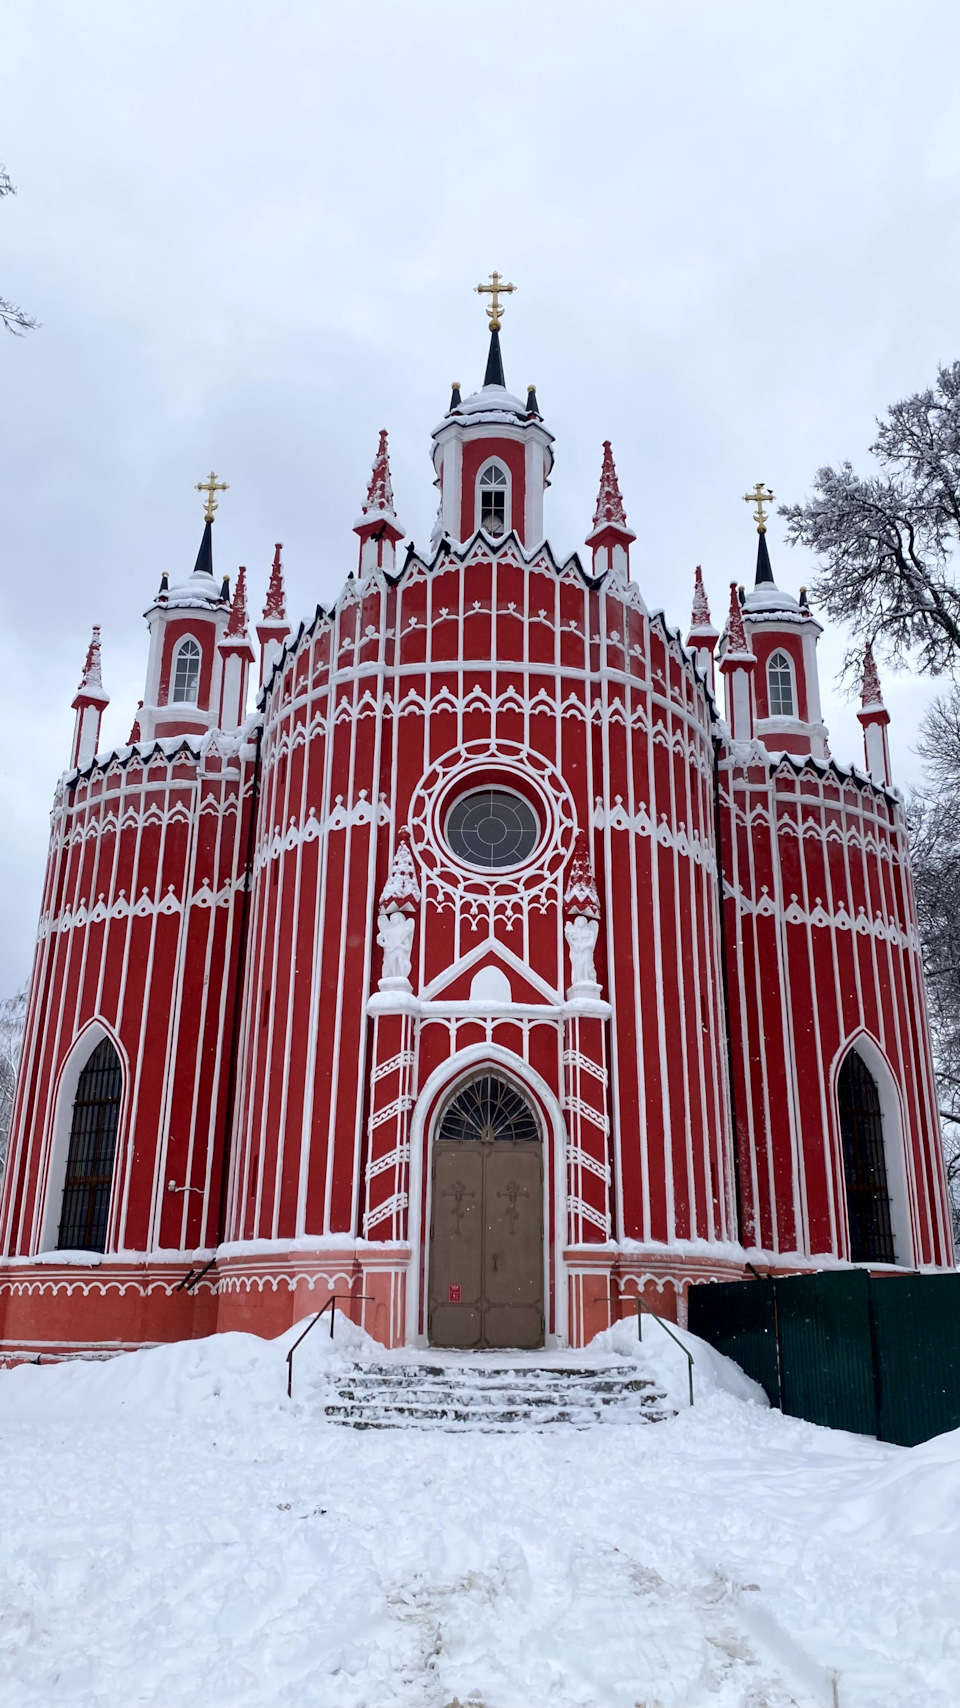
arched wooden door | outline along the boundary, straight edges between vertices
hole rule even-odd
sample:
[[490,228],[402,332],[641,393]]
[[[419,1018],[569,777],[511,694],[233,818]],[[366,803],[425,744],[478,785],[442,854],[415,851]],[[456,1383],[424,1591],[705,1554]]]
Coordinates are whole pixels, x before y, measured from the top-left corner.
[[838,1078],[837,1089],[852,1261],[891,1263],[896,1261],[892,1228],[881,1107],[877,1085],[859,1054],[852,1048],[842,1064]]
[[433,1140],[429,1276],[428,1337],[432,1345],[455,1348],[532,1348],[544,1345],[543,1256],[543,1148],[539,1120],[530,1102],[513,1084],[492,1074],[479,1074],[460,1087],[441,1111]]
[[93,1051],[80,1076],[74,1102],[57,1249],[101,1251],[105,1250],[122,1088],[122,1066],[116,1051],[108,1039],[104,1039]]

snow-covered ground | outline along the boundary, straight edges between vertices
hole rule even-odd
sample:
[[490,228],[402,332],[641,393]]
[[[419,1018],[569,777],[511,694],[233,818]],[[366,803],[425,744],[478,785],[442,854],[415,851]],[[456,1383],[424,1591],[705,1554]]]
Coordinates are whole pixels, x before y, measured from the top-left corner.
[[285,1353],[296,1331],[274,1343],[234,1334],[93,1363],[0,1371],[0,1704],[14,1708],[384,1708],[672,1708],[831,1708],[835,1689],[840,1708],[959,1708],[960,1694],[960,1431],[909,1451],[814,1427],[769,1411],[740,1372],[689,1336],[697,1364],[696,1406],[687,1408],[685,1364],[652,1324],[639,1354],[632,1326],[610,1331],[604,1350],[637,1355],[683,1409],[668,1423],[504,1435],[355,1431],[327,1423],[320,1407],[331,1360],[380,1356],[350,1324],[339,1324],[333,1350],[322,1326],[297,1355],[295,1400],[285,1398]]

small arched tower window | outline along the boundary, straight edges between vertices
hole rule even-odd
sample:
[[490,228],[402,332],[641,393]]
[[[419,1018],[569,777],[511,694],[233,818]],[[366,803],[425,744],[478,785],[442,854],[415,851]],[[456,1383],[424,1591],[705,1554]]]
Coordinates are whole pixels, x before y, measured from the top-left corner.
[[836,1085],[850,1236],[850,1255],[853,1262],[876,1262],[892,1264],[896,1261],[892,1227],[881,1106],[877,1084],[857,1051],[851,1048],[842,1064]]
[[74,1102],[57,1249],[105,1251],[122,1087],[121,1061],[109,1039],[104,1039],[94,1050],[80,1076]]
[[180,642],[175,654],[172,700],[175,703],[197,703],[198,693],[201,653],[199,645],[193,638],[188,636]]
[[795,707],[793,683],[793,673],[790,659],[784,651],[778,649],[770,658],[767,669],[769,712],[770,717],[795,717]]
[[509,525],[508,510],[509,486],[507,474],[501,465],[493,462],[483,470],[479,478],[478,489],[479,526],[493,537],[500,537],[506,532]]

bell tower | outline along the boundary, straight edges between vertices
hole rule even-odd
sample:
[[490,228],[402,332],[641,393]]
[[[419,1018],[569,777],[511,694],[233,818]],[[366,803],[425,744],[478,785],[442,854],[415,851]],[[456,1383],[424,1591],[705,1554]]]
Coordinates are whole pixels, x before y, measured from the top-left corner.
[[746,633],[757,663],[753,682],[755,734],[769,751],[828,758],[827,729],[822,720],[816,645],[823,630],[809,609],[804,588],[798,598],[776,586],[768,548],[765,510],[776,496],[759,481],[743,500],[753,505],[758,538],[755,585],[744,595],[742,613]]
[[141,741],[181,735],[201,736],[219,723],[223,659],[218,646],[226,634],[230,616],[229,583],[226,579],[218,585],[213,572],[212,530],[218,505],[214,494],[229,489],[211,473],[206,482],[198,483],[197,490],[205,494],[203,534],[192,573],[171,583],[165,571],[154,603],[145,614],[151,634],[144,701],[138,717]]
[[527,387],[526,403],[507,390],[500,343],[503,306],[500,299],[516,290],[494,271],[490,283],[476,286],[477,292],[492,299],[487,311],[490,340],[482,389],[464,398],[458,381],[453,384],[448,412],[433,434],[433,459],[441,497],[435,543],[444,537],[459,545],[482,531],[494,542],[513,532],[526,550],[531,550],[543,541],[543,496],[553,464],[552,437],[543,424],[534,385]]

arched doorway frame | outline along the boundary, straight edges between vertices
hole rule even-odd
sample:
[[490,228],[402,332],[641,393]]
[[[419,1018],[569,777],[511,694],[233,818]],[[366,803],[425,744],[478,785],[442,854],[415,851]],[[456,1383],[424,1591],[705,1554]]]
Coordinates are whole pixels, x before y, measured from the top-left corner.
[[74,1041],[62,1065],[57,1079],[39,1222],[40,1232],[37,1251],[52,1252],[57,1248],[75,1099],[81,1075],[94,1050],[105,1040],[115,1049],[121,1065],[122,1084],[107,1229],[106,1251],[114,1248],[116,1236],[115,1224],[118,1181],[120,1177],[130,1079],[129,1061],[116,1032],[99,1017],[87,1022]]
[[847,1254],[850,1249],[850,1239],[845,1170],[840,1126],[838,1092],[840,1071],[851,1050],[858,1053],[875,1082],[880,1104],[884,1151],[895,1259],[897,1266],[908,1268],[916,1267],[915,1200],[912,1161],[908,1156],[903,1098],[899,1083],[885,1052],[871,1034],[862,1028],[843,1042],[834,1059],[830,1079],[832,1128],[834,1139],[834,1177],[837,1184],[837,1227],[843,1227]]
[[502,1046],[486,1043],[465,1047],[433,1070],[416,1101],[410,1127],[410,1191],[409,1220],[411,1259],[406,1306],[406,1341],[412,1345],[427,1345],[426,1335],[419,1330],[421,1301],[429,1296],[429,1240],[424,1240],[424,1230],[430,1228],[432,1172],[429,1153],[434,1122],[447,1093],[452,1093],[458,1080],[470,1078],[479,1066],[500,1071],[534,1102],[542,1127],[545,1147],[550,1146],[544,1169],[544,1302],[548,1322],[551,1297],[554,1301],[555,1330],[545,1333],[545,1344],[567,1344],[568,1321],[566,1277],[562,1254],[566,1231],[566,1129],[560,1103],[542,1076],[519,1056]]

